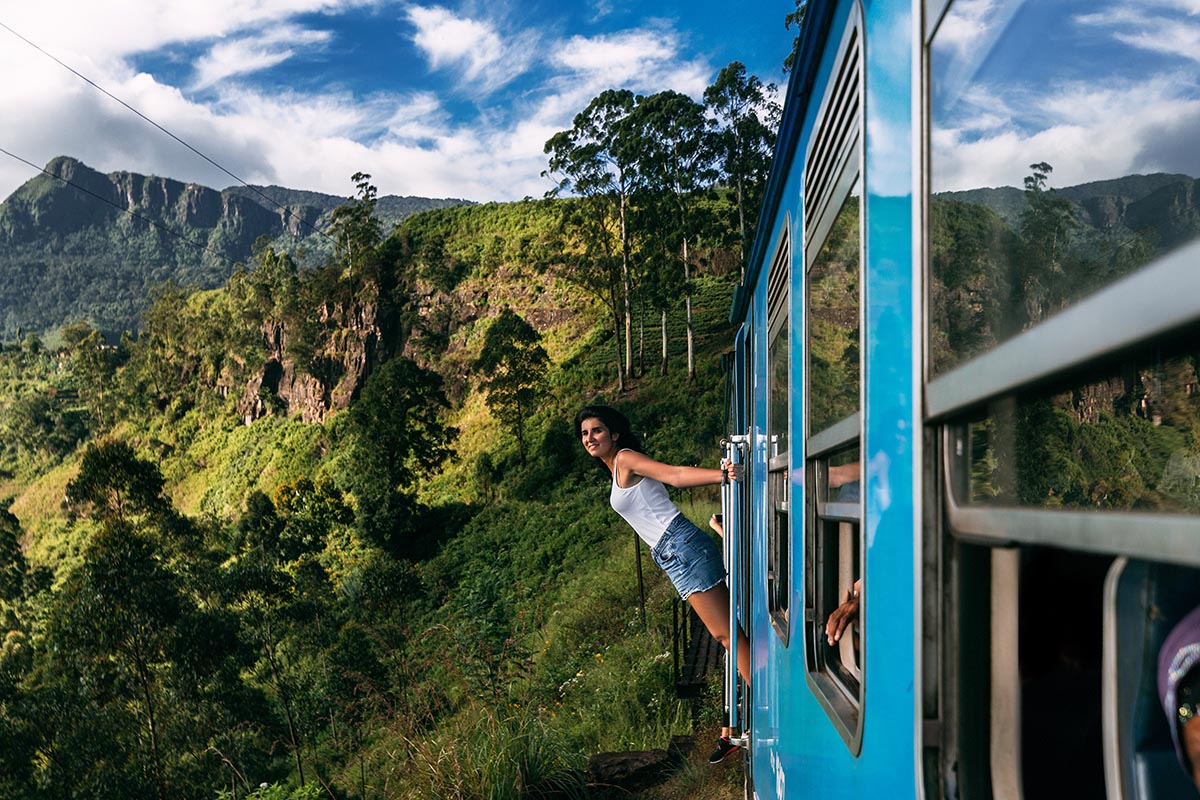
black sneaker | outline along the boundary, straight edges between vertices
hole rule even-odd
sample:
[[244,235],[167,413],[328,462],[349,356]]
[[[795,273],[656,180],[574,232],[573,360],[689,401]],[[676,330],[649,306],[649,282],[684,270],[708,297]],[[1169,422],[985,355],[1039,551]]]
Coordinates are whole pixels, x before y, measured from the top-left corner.
[[740,749],[739,745],[735,744],[726,736],[720,736],[717,740],[716,748],[709,758],[709,764],[717,764],[724,760],[726,756],[735,751]]

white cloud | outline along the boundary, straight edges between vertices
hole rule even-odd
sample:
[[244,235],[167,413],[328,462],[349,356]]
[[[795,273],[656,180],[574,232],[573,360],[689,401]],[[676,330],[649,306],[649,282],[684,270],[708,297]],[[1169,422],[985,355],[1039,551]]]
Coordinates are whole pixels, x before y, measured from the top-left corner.
[[295,52],[295,48],[305,48],[327,43],[332,37],[330,32],[305,29],[295,25],[283,25],[270,28],[261,34],[216,44],[194,64],[196,76],[192,89],[197,90],[209,87],[229,77],[251,73],[274,66],[291,58]]
[[969,60],[988,49],[990,44],[1000,35],[1023,0],[958,0],[939,25],[936,36],[936,48],[956,59]]
[[574,71],[583,73],[610,72],[615,70],[623,79],[643,65],[659,63],[674,55],[676,44],[671,37],[664,37],[651,30],[636,30],[613,35],[590,38],[579,36],[572,37],[555,57],[556,62]]
[[1176,15],[1182,13],[1194,16],[1200,15],[1200,0],[1123,0],[1123,8],[1139,8],[1149,11],[1160,11]]
[[1193,17],[1200,16],[1200,0],[1180,0],[1176,2],[1152,2],[1147,2],[1111,7],[1102,11],[1077,16],[1074,21],[1081,26],[1093,28],[1109,34],[1117,41],[1146,51],[1200,62],[1200,19],[1184,19],[1180,12]]
[[33,41],[45,44],[53,43],[54,54],[74,63],[85,52],[96,63],[141,52],[150,52],[175,43],[194,42],[256,30],[279,24],[297,15],[336,11],[383,4],[388,0],[208,0],[184,3],[173,0],[97,0],[72,3],[68,14],[59,3],[6,3],[4,22]]
[[409,10],[409,20],[418,28],[414,40],[418,47],[426,53],[435,69],[448,65],[462,65],[468,77],[473,77],[503,56],[503,47],[500,38],[489,25],[470,19],[458,18],[443,7],[426,8],[414,7]]
[[1200,175],[1200,156],[1190,142],[1200,125],[1200,101],[1194,79],[1184,74],[1165,74],[1144,82],[1098,85],[1089,82],[1065,84],[1039,98],[1027,116],[1038,121],[1038,125],[994,124],[1003,112],[955,127],[943,127],[932,134],[934,192],[993,186],[1021,186],[1029,164],[1044,161],[1054,166],[1054,185],[1065,186],[1137,173],[1166,172]]
[[608,36],[588,37],[575,36],[562,43],[559,50],[552,55],[552,62],[576,74],[601,78],[611,85],[623,85],[647,69],[654,69],[659,65],[672,59],[676,52],[677,44],[672,38],[650,30],[636,30]]
[[487,94],[505,85],[526,70],[537,49],[534,35],[528,32],[507,43],[491,23],[457,15],[440,6],[428,7],[413,6],[408,9],[408,19],[417,28],[413,42],[427,57],[432,68],[457,70],[462,80]]
[[678,34],[670,29],[656,27],[637,29],[593,37],[575,36],[559,43],[549,58],[550,63],[564,73],[551,82],[558,95],[547,99],[547,109],[553,104],[572,109],[571,115],[580,110],[596,95],[609,88],[625,88],[642,94],[670,89],[698,99],[714,76],[710,65],[702,61],[684,61],[678,56],[681,46]]
[[450,121],[436,94],[432,92],[417,92],[393,108],[385,123],[387,135],[397,140],[420,142],[436,138],[438,132],[449,125]]
[[590,3],[592,10],[592,16],[591,18],[593,22],[601,20],[613,13],[615,9],[612,0],[594,0]]
[[[35,3],[14,4],[4,21],[244,180],[347,195],[354,191],[349,176],[358,170],[370,173],[381,194],[409,194],[503,201],[546,192],[544,143],[602,90],[620,86],[643,94],[670,88],[698,98],[715,73],[708,61],[683,57],[680,33],[664,22],[601,36],[549,39],[549,27],[513,31],[508,17],[463,16],[435,6],[405,7],[403,22],[414,24],[420,51],[431,65],[458,78],[463,91],[480,97],[525,76],[514,100],[482,103],[471,117],[453,117],[446,97],[430,87],[363,95],[344,91],[276,93],[255,86],[255,72],[285,60],[304,47],[330,47],[336,14],[350,7],[379,6],[378,20],[396,21],[385,9],[404,0],[214,0],[186,5],[170,0],[95,0],[62,15]],[[9,110],[0,146],[41,166],[57,155],[72,155],[103,172],[125,170],[166,176],[221,188],[237,182],[42,55],[0,30],[0,70],[23,78],[0,83],[0,103]],[[176,70],[192,82],[183,89],[133,67],[138,56],[166,61],[201,48],[205,54],[189,70]],[[11,159],[0,157],[0,199],[37,172]],[[331,24],[313,23],[313,14],[325,15]]]
[[[1200,0],[1131,0],[1101,4],[1072,18],[1061,30],[1085,47],[1047,67],[1030,66],[1027,80],[1019,80],[1004,70],[1003,59],[1029,40],[1023,31],[1011,31],[1013,0],[958,0],[937,36],[934,59],[943,78],[935,84],[934,191],[1003,185],[1020,186],[1031,162],[1046,161],[1054,166],[1054,184],[1062,186],[1132,174],[1162,171],[1200,176],[1200,155],[1194,147],[1195,132],[1200,126],[1200,90],[1193,65],[1200,60]],[[1086,54],[1101,46],[1107,49],[1112,71],[1086,61]],[[994,50],[1000,36],[1013,43]],[[1077,79],[1082,67],[1089,74],[1086,80]],[[1145,58],[1149,52],[1170,60]],[[1001,64],[994,72],[988,65]]]

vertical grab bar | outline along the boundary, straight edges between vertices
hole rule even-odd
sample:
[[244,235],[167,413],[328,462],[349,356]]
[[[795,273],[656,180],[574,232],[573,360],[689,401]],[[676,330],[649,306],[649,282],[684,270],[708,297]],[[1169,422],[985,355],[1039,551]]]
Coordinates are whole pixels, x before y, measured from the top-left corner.
[[[740,543],[742,518],[742,503],[733,495],[738,489],[736,483],[727,479],[722,481],[721,500],[723,531],[723,550],[728,578],[729,598],[730,644],[725,656],[725,673],[724,702],[726,719],[735,736],[740,739],[745,731],[738,696],[738,633],[739,629],[738,600],[741,594]],[[747,439],[745,435],[734,435],[723,441],[724,457],[731,464],[743,464],[742,457]],[[748,476],[743,472],[742,479],[743,483]]]

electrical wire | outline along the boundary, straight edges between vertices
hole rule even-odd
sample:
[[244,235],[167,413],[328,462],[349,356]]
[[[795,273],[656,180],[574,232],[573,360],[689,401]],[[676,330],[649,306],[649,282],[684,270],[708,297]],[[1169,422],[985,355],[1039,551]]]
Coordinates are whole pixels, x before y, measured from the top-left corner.
[[165,233],[185,243],[210,254],[236,268],[239,263],[203,243],[172,230],[164,225],[129,208],[124,207],[101,195],[47,170],[20,156],[0,147],[0,152],[35,169],[48,176],[57,180],[118,210],[144,222]]
[[313,231],[334,242],[331,236],[250,184],[234,173],[125,101],[110,92],[95,82],[4,23],[0,20],[0,27],[39,52],[142,119],[239,183]]

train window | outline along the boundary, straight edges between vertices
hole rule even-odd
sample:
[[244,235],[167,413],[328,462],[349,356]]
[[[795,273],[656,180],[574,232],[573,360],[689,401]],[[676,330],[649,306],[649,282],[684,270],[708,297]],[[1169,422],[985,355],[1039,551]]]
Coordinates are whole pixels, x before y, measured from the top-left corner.
[[1101,735],[1118,708],[1105,708],[1101,688],[1104,579],[1116,554],[1174,564],[1200,564],[1200,346],[1199,150],[1187,144],[1200,139],[1200,90],[1191,49],[1173,45],[1175,32],[1195,29],[1193,10],[1178,3],[1130,4],[1107,0],[927,0],[928,176],[924,231],[927,262],[926,418],[929,428],[933,526],[944,545],[926,610],[938,608],[939,674],[950,677],[938,713],[945,774],[985,795],[1033,797],[1104,793]]
[[804,188],[805,340],[805,467],[807,534],[805,538],[805,643],[809,685],[853,753],[861,745],[863,682],[862,657],[864,633],[860,621],[852,622],[837,644],[829,644],[825,632],[827,618],[861,586],[863,553],[860,481],[862,359],[861,355],[862,185],[861,125],[861,25],[855,15],[843,34],[833,75],[827,88],[805,158]]
[[860,403],[861,371],[859,340],[860,314],[860,187],[857,181],[845,198],[826,240],[809,266],[808,274],[809,312],[809,426],[812,433],[825,430],[857,412]]
[[[1196,223],[1200,150],[1179,143],[1200,140],[1200,83],[1176,80],[1195,60],[1152,32],[1187,28],[1189,12],[1172,4],[1150,7],[1108,2],[1010,0],[986,5],[948,2],[929,43],[929,325],[927,406],[931,420],[952,424],[955,432],[946,456],[956,530],[972,535],[1036,542],[1070,542],[1094,550],[1171,560],[1182,538],[1200,535],[1198,483],[1200,349],[1193,346],[1199,325],[1200,225]],[[1046,511],[1112,511],[1085,523]]]
[[1200,139],[1200,83],[1194,80],[1195,52],[1175,44],[1171,32],[1195,30],[1194,8],[1185,3],[1132,4],[1115,0],[1015,0],[981,3],[950,2],[930,42],[930,367],[937,376],[1048,319],[1086,297],[1168,254],[1188,249],[1194,264],[1200,232],[1196,219],[1200,150],[1191,145]]
[[789,493],[790,433],[790,295],[789,288],[791,271],[790,220],[785,219],[782,238],[771,265],[768,280],[768,407],[767,422],[770,447],[768,459],[768,500],[770,511],[767,530],[767,604],[772,625],[786,646],[790,637],[789,613],[791,590],[791,556],[790,497]]

